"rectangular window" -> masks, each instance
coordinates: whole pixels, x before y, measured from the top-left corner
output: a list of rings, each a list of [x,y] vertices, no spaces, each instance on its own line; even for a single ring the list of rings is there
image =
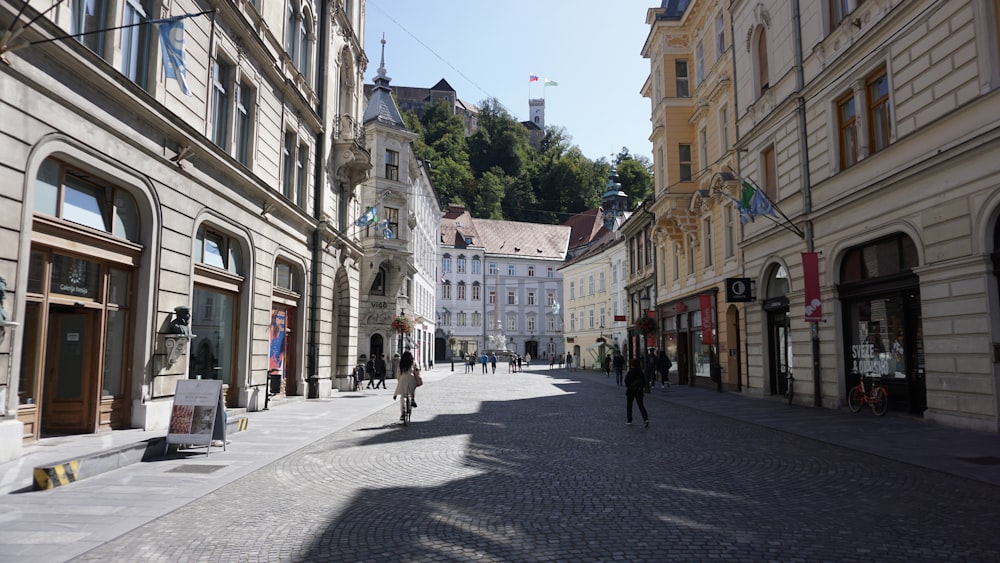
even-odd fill
[[[527,325],[526,327],[528,331],[532,332],[536,330],[535,317],[532,316],[527,318]]]
[[[516,300],[515,293],[512,289],[507,292],[507,304],[510,305],[514,305],[516,304]]]
[[[472,315],[472,325],[477,327],[482,326],[482,314],[478,312],[473,312]]]
[[[848,0],[829,0],[831,28],[837,27],[849,13],[849,9]]]
[[[148,62],[150,58],[151,25],[139,25],[149,20],[150,7],[143,2],[136,0],[126,0],[123,13],[122,46],[122,73],[143,89],[147,89],[148,83]]]
[[[686,182],[692,181],[693,177],[692,151],[690,144],[679,144],[679,160],[680,174],[679,181]]]
[[[457,287],[457,299],[462,300],[466,300],[466,285],[463,283],[459,283]]]
[[[285,132],[284,141],[282,148],[282,192],[284,196],[290,199],[292,197],[292,193],[294,178],[294,169],[295,165],[294,158],[294,153],[296,142],[294,133],[290,132]]]
[[[399,236],[399,209],[390,207],[385,207],[384,210],[387,229],[392,235],[385,238],[395,238]]]
[[[606,324],[606,310],[604,306],[601,306],[599,310],[599,325],[601,328],[605,328],[609,325]]]
[[[569,287],[570,299],[572,300],[576,298],[575,289],[575,282],[570,282]]]
[[[837,101],[837,113],[840,160],[840,169],[843,170],[853,165],[857,159],[856,126],[856,120],[855,103],[853,93],[849,94]]]
[[[576,318],[575,313],[570,313],[570,330],[572,331],[576,329]]]
[[[481,300],[481,286],[477,285],[473,285],[472,288],[472,299],[476,301]]]
[[[680,245],[674,242],[673,247],[672,259],[673,265],[672,272],[673,270],[673,281],[679,281],[680,263]]]
[[[764,172],[764,187],[765,193],[772,202],[778,201],[777,186],[777,179],[776,162],[775,147],[772,145],[763,150],[762,157]]]
[[[507,320],[508,320],[507,326],[507,330],[512,331],[512,332],[517,330],[517,318],[513,316],[509,316]]]
[[[594,310],[592,307],[588,312],[589,325],[588,328],[594,328],[595,326],[595,319]]]
[[[398,181],[399,153],[396,151],[386,149],[385,154],[385,178],[391,180]]]
[[[721,107],[719,114],[720,144],[723,153],[728,152],[730,148],[729,139],[729,132],[728,109],[725,107]]]
[[[451,284],[445,284],[443,285],[442,286],[442,298],[445,299],[451,299],[452,297]]]
[[[508,276],[514,276],[516,275],[516,271],[515,266],[514,264],[508,264]]]
[[[702,233],[702,238],[701,242],[703,251],[704,268],[709,268],[713,266],[713,240],[712,223],[711,218],[706,218],[703,220]]]
[[[527,292],[527,305],[535,305],[535,292],[531,291]]]
[[[606,276],[604,271],[599,272],[598,286],[598,290],[601,294],[606,291]]]
[[[588,295],[593,295],[595,292],[595,281],[593,275],[588,276]]]
[[[724,207],[725,225],[725,258],[731,258],[735,255],[736,243],[736,228],[735,211],[732,205],[728,205]]]
[[[715,44],[716,48],[716,59],[721,58],[726,49],[725,36],[725,23],[723,14],[720,12],[716,18],[716,40]]]
[[[442,324],[446,326],[450,326],[452,324],[451,313],[449,312],[445,312],[441,314],[441,320]]]
[[[461,274],[466,272],[466,259],[463,257],[459,257],[457,260],[457,273]]]
[[[495,263],[490,263],[488,267],[488,274],[491,275],[497,275],[498,271],[498,265]]]
[[[236,152],[235,156],[238,161],[245,166],[249,167],[251,163],[250,157],[251,153],[252,134],[251,127],[252,123],[251,119],[252,113],[253,91],[249,85],[244,82],[240,82],[237,87],[236,105],[236,133],[235,131]]]
[[[528,266],[527,271],[527,276],[530,277],[534,277],[535,273],[535,271],[534,266]]]
[[[106,34],[108,12],[108,0],[74,0],[72,6],[72,19],[71,30],[76,39],[90,49],[104,59]]]
[[[869,153],[872,154],[881,151],[889,145],[889,110],[888,78],[885,69],[881,70],[867,80],[867,88],[868,110],[867,115],[869,126]]]
[[[547,278],[554,278],[554,268],[550,266],[551,267],[547,267]]]
[[[456,315],[457,317],[457,325],[460,326],[466,326],[466,313],[462,312],[460,312]]]
[[[443,257],[442,262],[442,272],[445,273],[450,273],[451,271],[451,258],[449,257]]]
[[[299,144],[296,162],[296,186],[295,203],[301,207],[305,207],[306,203],[306,188],[307,176],[306,171],[308,152],[308,147],[304,144]]]
[[[555,301],[555,297],[553,291],[552,293],[551,291],[547,293],[546,300],[546,305],[550,307],[554,305]]]
[[[477,274],[481,273],[481,262],[478,258],[474,258],[472,261],[472,272],[473,274]]]
[[[699,170],[704,170],[709,162],[708,153],[708,147],[707,128],[704,127],[699,130],[699,161],[697,165]]]
[[[556,331],[556,318],[553,316],[548,316],[546,320],[547,331],[552,332]]]
[[[690,97],[688,64],[687,60],[679,59],[675,61],[675,69],[676,95],[678,97]]]
[[[696,86],[701,84],[705,78],[705,66],[703,40],[699,40],[696,46],[695,56],[696,58]]]
[[[232,71],[232,67],[220,58],[216,58],[214,66],[213,87],[213,104],[212,139],[215,144],[224,149],[228,149],[229,116],[230,114],[228,93],[227,89]]]
[[[497,294],[495,290],[490,290],[488,293],[488,304],[489,304],[493,305],[497,303]]]

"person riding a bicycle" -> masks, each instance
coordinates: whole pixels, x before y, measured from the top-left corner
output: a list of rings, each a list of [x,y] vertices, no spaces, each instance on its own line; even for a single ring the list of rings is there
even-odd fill
[[[419,372],[419,368],[414,365],[414,355],[408,350],[401,355],[399,362],[399,366],[400,372],[397,378],[397,381],[393,396],[393,400],[402,395],[409,395],[411,399],[410,404],[413,408],[417,406],[415,399],[416,379],[414,374]],[[405,418],[405,413],[401,412],[401,420]]]

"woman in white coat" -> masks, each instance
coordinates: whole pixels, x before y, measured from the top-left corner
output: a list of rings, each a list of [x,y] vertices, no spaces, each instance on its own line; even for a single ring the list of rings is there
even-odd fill
[[[419,368],[414,365],[414,357],[411,352],[407,351],[400,356],[399,365],[400,372],[397,378],[396,386],[394,391],[393,400],[402,395],[410,395],[412,407],[417,407],[415,397],[416,381],[415,374],[419,372]],[[404,417],[402,412],[401,414],[401,421]]]

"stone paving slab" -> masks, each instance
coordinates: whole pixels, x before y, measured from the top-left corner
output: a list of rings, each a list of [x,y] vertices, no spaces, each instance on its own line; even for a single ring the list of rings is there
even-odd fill
[[[958,454],[996,455],[997,437],[939,427],[917,420],[788,406],[778,402],[693,388],[656,389],[647,399],[652,428],[625,427],[623,392],[601,374],[552,370],[487,376],[429,372],[410,427],[399,426],[389,390],[286,405],[268,412],[235,437],[227,452],[137,464],[55,490],[0,496],[0,561],[248,561],[367,561],[400,560],[567,561],[764,560],[911,561],[1000,559],[1000,541],[994,533],[1000,496],[998,469],[971,471],[955,459]],[[876,448],[870,436],[898,426],[893,448]],[[226,466],[213,474],[177,473],[170,470],[205,463]],[[869,546],[872,530],[886,537]],[[29,523],[47,523],[46,534]]]

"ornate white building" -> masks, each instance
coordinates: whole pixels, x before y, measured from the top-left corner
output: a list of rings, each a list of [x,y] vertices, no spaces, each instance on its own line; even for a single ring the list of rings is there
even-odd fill
[[[364,257],[362,265],[359,352],[367,357],[384,354],[388,364],[407,347],[411,348],[417,361],[426,367],[433,359],[433,337],[436,326],[436,287],[438,283],[437,257],[441,219],[441,209],[431,182],[428,163],[416,159],[411,144],[419,135],[407,130],[392,95],[384,63],[384,54],[363,116],[368,147],[375,161],[375,171],[365,184],[361,196],[365,209],[372,214],[362,218],[357,228],[363,241]],[[402,334],[391,327],[394,318],[405,316],[413,327],[409,334]]]

